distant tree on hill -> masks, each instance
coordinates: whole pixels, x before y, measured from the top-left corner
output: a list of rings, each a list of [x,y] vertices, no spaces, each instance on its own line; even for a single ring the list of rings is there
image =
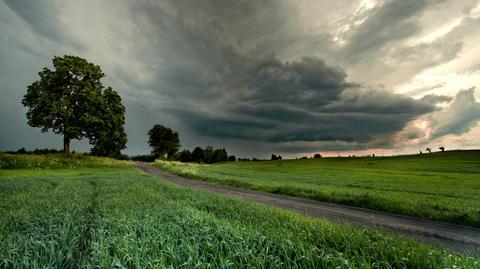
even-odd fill
[[[211,163],[220,162],[226,162],[228,160],[228,156],[226,151],[224,147],[223,149],[218,149],[214,150],[214,152],[213,157]]]
[[[167,158],[170,159],[173,157],[180,147],[180,142],[178,133],[169,128],[159,124],[156,124],[148,133],[149,138],[148,143],[152,150],[152,154],[163,159],[167,154]]]
[[[314,153],[314,158],[321,158],[322,157],[321,154],[317,153],[315,155]]]
[[[193,150],[192,155],[192,161],[195,162],[199,163],[204,161],[205,157],[204,151],[201,147],[197,147]]]
[[[442,146],[438,148],[441,150],[439,151],[444,152],[445,151],[445,147]]]
[[[228,161],[232,162],[236,162],[236,156],[234,155],[232,155],[228,157]]]
[[[214,162],[214,148],[212,146],[208,146],[203,150],[204,154],[204,158],[203,162],[210,164]]]
[[[273,154],[271,156],[271,160],[282,160],[282,156],[281,155],[277,155]]]
[[[70,143],[72,139],[88,138],[91,144],[100,143],[102,135],[110,131],[111,125],[118,134],[110,137],[114,145],[108,145],[107,153],[112,149],[121,149],[125,147],[126,139],[123,130],[122,116],[113,117],[109,109],[123,107],[117,93],[110,88],[105,90],[100,80],[104,75],[100,67],[79,57],[73,56],[66,56],[60,57],[54,56],[53,61],[54,71],[44,67],[39,73],[40,79],[28,86],[27,91],[22,100],[22,104],[28,108],[26,115],[30,126],[41,128],[42,132],[46,132],[51,129],[54,133],[63,135],[64,154],[70,153]],[[125,112],[120,109],[119,113]]]
[[[430,153],[431,153],[431,148],[427,147],[426,150],[427,151]]]
[[[179,161],[184,162],[191,162],[193,160],[192,157],[192,152],[191,154],[190,150],[186,149],[186,150],[181,151],[179,155]]]

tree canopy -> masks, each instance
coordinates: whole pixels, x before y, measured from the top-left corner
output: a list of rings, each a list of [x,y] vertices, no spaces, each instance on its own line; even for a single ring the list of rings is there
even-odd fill
[[[180,142],[178,133],[169,128],[159,124],[156,124],[148,133],[149,138],[148,143],[152,150],[152,154],[163,159],[167,154],[167,158],[172,158],[179,149],[180,147]]]
[[[103,103],[102,108],[98,109],[99,117],[103,119],[97,124],[97,128],[94,128],[90,136],[91,142],[94,146],[92,149],[92,154],[102,156],[116,156],[120,155],[120,151],[125,148],[127,140],[127,136],[124,130],[125,118],[125,107],[122,105],[120,96],[111,88],[109,87],[103,91]]]
[[[70,140],[75,139],[88,138],[91,144],[95,144],[94,148],[101,149],[106,147],[110,148],[102,153],[118,151],[124,148],[127,140],[126,135],[123,130],[125,110],[117,93],[110,88],[104,89],[100,79],[104,77],[104,74],[99,66],[88,62],[84,59],[74,56],[65,56],[61,57],[55,56],[53,60],[54,71],[46,68],[39,72],[40,80],[33,82],[28,88],[21,103],[28,108],[26,115],[30,126],[41,128],[42,132],[46,132],[51,129],[55,133],[64,135],[64,153],[69,153]]]

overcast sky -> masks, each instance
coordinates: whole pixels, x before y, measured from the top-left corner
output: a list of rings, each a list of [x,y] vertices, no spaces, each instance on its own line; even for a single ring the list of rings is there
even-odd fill
[[[229,152],[244,157],[266,157],[273,153],[293,157],[320,152],[326,154],[349,154],[353,151],[383,154],[415,153],[426,148],[480,148],[480,2],[476,0],[433,0],[365,1],[268,0],[260,1],[228,0],[165,1],[93,0],[78,1],[50,0],[0,0],[0,150],[11,150],[25,147],[29,149],[51,147],[62,148],[62,137],[27,126],[24,107],[20,103],[27,86],[39,78],[37,73],[45,66],[50,67],[54,55],[77,55],[101,66],[106,76],[103,82],[118,91],[127,110],[126,129],[129,140],[126,153],[147,153],[146,134],[153,124],[160,123],[178,131],[184,148],[212,145],[216,147],[226,147]],[[72,150],[89,151],[87,141],[73,141]]]

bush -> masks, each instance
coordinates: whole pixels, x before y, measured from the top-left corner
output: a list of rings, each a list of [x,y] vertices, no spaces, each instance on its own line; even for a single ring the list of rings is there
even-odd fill
[[[130,160],[134,161],[149,162],[154,162],[157,158],[157,156],[155,155],[150,154],[148,155],[135,155],[131,157],[130,156]]]

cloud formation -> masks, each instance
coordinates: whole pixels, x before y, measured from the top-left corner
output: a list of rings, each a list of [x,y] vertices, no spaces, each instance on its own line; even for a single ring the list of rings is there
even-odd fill
[[[35,73],[50,62],[52,55],[75,54],[100,64],[107,75],[108,83],[121,93],[127,109],[127,130],[130,152],[145,152],[145,131],[155,123],[160,122],[179,130],[184,146],[213,144],[230,148],[235,152],[251,156],[271,150],[295,153],[319,150],[340,150],[403,147],[398,137],[404,142],[419,141],[430,130],[435,137],[469,135],[478,122],[475,92],[457,90],[478,85],[452,85],[450,81],[427,79],[457,72],[476,80],[480,52],[474,48],[480,40],[479,21],[474,0],[460,0],[455,2],[435,0],[336,1],[332,3],[311,0],[226,1],[212,0],[188,1],[64,1],[2,0],[0,14],[2,41],[0,52],[7,63],[1,68],[2,94],[10,98],[3,108],[18,112],[11,116],[3,115],[1,121],[23,123],[23,130],[28,130],[21,107],[12,105],[21,98],[21,90],[35,79]],[[3,130],[0,147],[19,147],[23,142],[16,139],[15,128]],[[405,84],[417,81],[420,76],[427,81],[399,91]],[[428,126],[415,124],[421,120],[429,122]],[[24,137],[35,137],[32,132]]]

